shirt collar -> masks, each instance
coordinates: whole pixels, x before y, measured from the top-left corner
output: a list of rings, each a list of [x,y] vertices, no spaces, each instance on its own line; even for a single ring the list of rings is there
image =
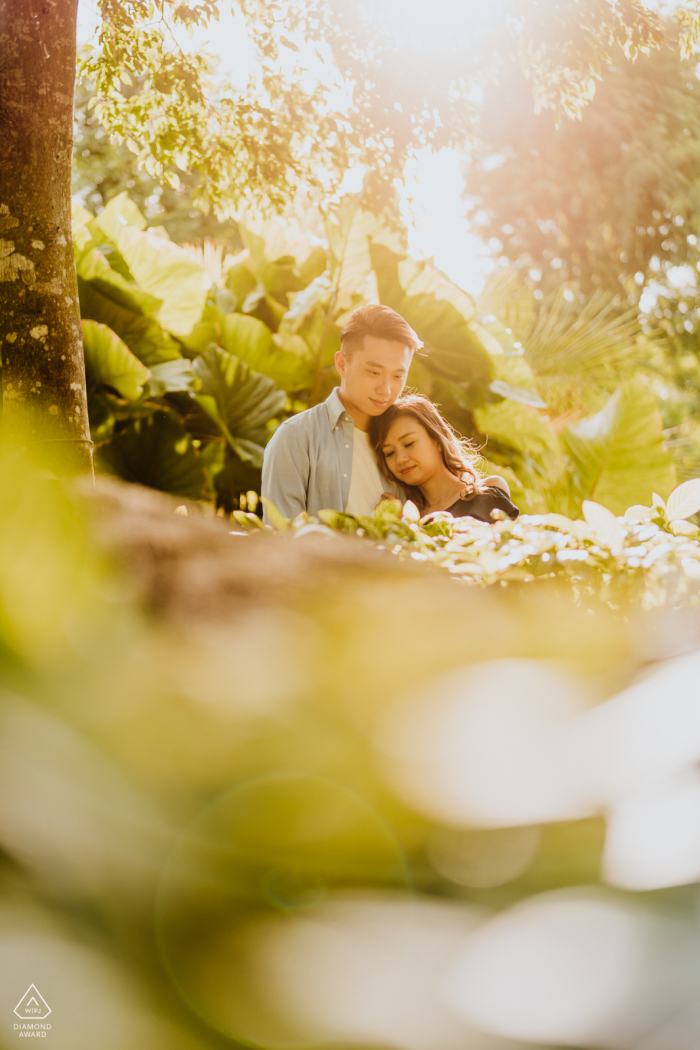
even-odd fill
[[[329,423],[332,430],[336,426],[341,415],[345,414],[346,410],[343,405],[340,399],[339,394],[340,386],[334,388],[325,403],[328,415]]]

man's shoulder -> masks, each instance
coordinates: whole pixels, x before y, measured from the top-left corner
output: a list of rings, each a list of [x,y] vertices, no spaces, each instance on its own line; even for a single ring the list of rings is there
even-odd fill
[[[290,433],[294,432],[298,435],[308,432],[319,425],[328,424],[328,414],[325,402],[321,403],[294,415],[285,420],[277,429],[276,434],[284,432]]]

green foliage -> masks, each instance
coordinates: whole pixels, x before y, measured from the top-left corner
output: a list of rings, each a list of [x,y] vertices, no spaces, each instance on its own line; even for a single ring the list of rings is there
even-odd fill
[[[603,293],[595,293],[583,305],[564,295],[565,289],[559,288],[547,303],[547,307],[537,312],[530,327],[523,335],[528,360],[540,379],[560,379],[565,376],[579,381],[588,375],[597,377],[606,372],[617,377],[628,363],[634,353],[639,333],[639,323],[633,310],[621,313],[614,308],[610,296]]]
[[[275,93],[281,96],[285,88],[278,77],[290,47],[299,52],[312,39],[337,68],[344,82],[353,84],[350,143],[371,172],[368,196],[370,210],[377,211],[377,202],[390,200],[393,180],[417,147],[462,146],[474,136],[476,107],[473,99],[494,76],[518,67],[530,81],[524,93],[531,106],[553,110],[559,116],[577,117],[594,91],[595,80],[614,42],[623,47],[630,58],[662,43],[663,29],[660,20],[634,1],[623,9],[604,0],[587,0],[573,8],[551,8],[545,15],[538,5],[517,0],[469,11],[467,19],[457,16],[454,8],[423,11],[411,17],[376,0],[352,10],[341,0],[324,0],[318,5],[319,15],[311,20],[304,6],[284,0],[244,0],[249,29],[258,46]],[[366,146],[372,151],[370,159],[362,156]]]
[[[596,292],[582,304],[565,284],[540,300],[533,298],[532,290],[514,267],[497,269],[488,279],[480,300],[480,307],[491,313],[512,368],[518,358],[529,366],[534,386],[547,404],[551,419],[569,421],[572,417],[599,407],[623,378],[631,377],[657,348],[663,348],[663,341],[642,331],[634,309],[620,312],[609,292]]]
[[[82,325],[85,363],[88,388],[104,386],[109,387],[129,401],[136,401],[143,392],[143,388],[151,373],[135,356],[115,333],[106,326],[90,320],[83,320]]]
[[[579,483],[586,498],[597,500],[616,513],[622,513],[630,504],[650,501],[653,491],[666,496],[674,486],[674,472],[670,455],[663,445],[660,415],[654,397],[636,382],[621,385],[603,410],[594,416],[571,425],[563,432],[563,439],[577,469]]]
[[[406,256],[399,256],[383,245],[372,245],[371,262],[376,274],[380,300],[398,311],[422,337],[430,352],[426,364],[427,368],[459,387],[468,401],[478,399],[491,380],[493,373],[491,357],[478,330],[471,323],[475,317],[476,310],[473,300],[428,263],[420,263]]]
[[[208,289],[207,276],[195,259],[161,235],[146,231],[143,217],[125,193],[112,199],[107,206],[91,224],[94,230],[96,226],[115,248],[127,269],[132,281],[158,304],[153,312],[163,327],[177,337],[184,338],[190,334],[195,324],[200,320]]]
[[[245,219],[240,229],[248,247],[221,267],[220,283],[206,292],[204,268],[196,256],[144,227],[144,218],[124,196],[114,198],[97,219],[77,211],[76,242],[82,308],[85,319],[111,328],[113,355],[119,347],[152,373],[138,372],[144,392],[138,402],[108,377],[116,367],[110,356],[97,365],[93,343],[88,344],[88,374],[102,377],[91,393],[91,417],[97,442],[115,440],[121,429],[129,429],[129,449],[142,437],[136,421],[156,412],[173,413],[195,442],[191,454],[203,456],[203,499],[215,492],[218,505],[233,510],[241,493],[257,487],[264,446],[280,419],[324,398],[337,376],[332,362],[345,316],[364,301],[377,297],[403,314],[427,347],[415,358],[408,381],[433,398],[460,431],[486,445],[487,458],[507,476],[522,509],[577,513],[582,498],[593,497],[614,509],[673,487],[673,473],[661,444],[661,424],[651,396],[639,386],[625,387],[610,400],[635,351],[640,332],[629,318],[611,315],[609,299],[597,297],[579,314],[561,294],[535,309],[522,288],[507,277],[492,281],[480,305],[427,262],[417,262],[404,252],[399,235],[362,209],[360,197],[344,199],[326,220],[327,248],[320,218],[313,210],[288,222]],[[112,470],[126,460],[113,456]]]
[[[139,1],[123,4],[104,0],[101,6],[103,18],[99,49],[87,48],[79,67],[83,77],[96,85],[94,112],[112,135],[132,150],[149,174],[165,180],[176,189],[179,185],[178,170],[200,172],[198,194],[204,202],[221,203],[227,193],[243,198],[246,186],[255,187],[259,196],[276,205],[290,198],[303,175],[311,176],[301,150],[295,146],[294,121],[283,119],[292,115],[292,108],[271,111],[260,93],[240,99],[227,94],[213,101],[210,90],[211,60],[204,53],[187,53],[169,44],[166,17],[172,26],[206,23],[219,12],[216,3],[196,10],[168,3],[162,24],[152,22],[152,5]],[[292,91],[291,105],[305,102],[302,91]],[[327,123],[320,117],[318,131]]]
[[[685,789],[698,756],[693,610],[641,606],[698,583],[681,561],[697,566],[697,540],[675,538],[661,507],[636,509],[639,521],[615,522],[629,539],[618,554],[590,523],[532,519],[492,526],[435,519],[431,528],[388,507],[374,520],[382,541],[354,540],[318,524],[276,535],[230,536],[231,525],[152,492],[99,480],[97,488],[59,482],[5,456],[0,469],[0,761],[3,779],[0,942],[13,961],[4,974],[7,1001],[16,1004],[33,979],[52,1010],[48,1039],[68,1031],[70,1050],[95,1050],[95,1025],[111,1020],[109,1050],[219,1050],[226,1045],[262,1047],[371,1044],[425,1050],[449,1035],[455,1045],[533,1047],[531,1010],[550,1021],[554,972],[575,974],[557,1004],[558,1029],[545,1045],[598,1047],[623,1026],[635,1039],[675,1048],[679,1005],[693,1046],[695,1028],[697,867],[684,867],[698,814]],[[497,1007],[484,1024],[451,1006],[467,982],[456,967],[479,951],[477,979]],[[613,852],[620,821],[631,810],[639,833]],[[685,820],[657,820],[669,797],[684,806]],[[18,1038],[11,1007],[0,1024],[8,1047]],[[591,1004],[612,1024],[588,1037]],[[611,853],[631,859],[621,873]],[[506,964],[511,995],[501,995]],[[506,953],[492,961],[506,931]]]
[[[156,411],[144,417],[132,420],[115,434],[111,441],[98,449],[98,466],[109,473],[113,473],[128,481],[194,500],[201,498],[206,479],[201,458],[193,446],[191,436],[172,412]]]
[[[617,312],[611,296],[598,291],[582,306],[565,287],[537,302],[512,269],[498,272],[488,283],[481,304],[500,318],[495,327],[510,334],[510,348],[501,333],[505,354],[493,359],[508,369],[530,369],[519,377],[519,386],[532,388],[547,405],[546,414],[537,415],[525,408],[509,410],[508,405],[488,405],[473,412],[479,431],[491,438],[486,453],[495,463],[512,467],[516,476],[515,495],[523,509],[577,513],[582,497],[590,496],[591,477],[602,486],[595,497],[618,512],[630,503],[648,499],[652,489],[668,491],[676,479],[662,434],[663,419],[652,395],[653,381],[649,371],[640,370],[640,363],[652,353],[664,353],[662,340],[643,333],[633,311]],[[613,416],[624,400],[626,425],[611,438],[612,443],[596,450],[590,440],[603,420]],[[603,480],[612,466],[607,458],[617,441],[618,465],[623,473],[611,485]],[[576,445],[579,431],[584,438],[583,450]],[[624,486],[618,498],[614,492],[618,481]],[[629,452],[622,451],[626,440]]]
[[[240,4],[259,63],[259,72],[242,92],[215,80],[213,62],[204,52],[186,52],[177,44],[177,32],[217,21],[221,4],[214,0],[191,6],[164,0],[157,6],[148,0],[102,0],[98,44],[88,46],[80,62],[80,74],[96,87],[94,112],[111,135],[133,152],[139,165],[177,190],[181,172],[198,172],[197,200],[226,212],[251,199],[276,208],[293,199],[300,183],[322,192],[337,186],[352,163],[364,164],[370,173],[367,196],[371,211],[395,200],[395,181],[418,147],[462,146],[475,135],[476,94],[499,72],[517,67],[532,81],[526,92],[537,108],[551,109],[559,116],[579,117],[615,44],[629,60],[660,46],[666,37],[659,17],[636,0],[622,6],[606,0],[591,0],[544,14],[531,0],[508,0],[505,4],[470,13],[468,27],[449,7],[447,16],[432,12],[427,26],[388,13],[376,0],[366,9],[351,10],[339,0],[319,0],[312,17],[306,7],[291,0],[246,0]],[[696,27],[692,18],[683,23],[683,50],[691,48]]]
[[[243,462],[258,468],[262,467],[263,447],[269,436],[268,423],[280,414],[286,402],[286,396],[269,377],[252,371],[234,356],[215,346],[211,346],[194,362],[193,370],[200,383],[200,390],[195,400],[218,425],[232,448]]]
[[[79,277],[78,284],[82,318],[105,324],[117,334],[139,360],[149,368],[162,363],[176,360],[181,356],[177,342],[165,331],[154,317],[125,307],[112,295],[105,294],[96,283]]]
[[[207,306],[208,282],[203,268],[193,255],[153,232],[144,232],[144,217],[124,194],[112,200],[96,220],[79,208],[76,213],[76,253],[85,338],[91,429],[98,448],[98,466],[126,479],[193,499],[216,499],[229,507],[240,491],[225,484],[254,486],[244,467],[252,465],[259,472],[263,447],[270,435],[268,425],[286,403],[286,394],[268,377],[251,371],[223,348],[210,344],[220,331],[216,324],[203,322],[203,316],[216,316],[227,328],[227,317],[212,304]],[[200,354],[194,352],[194,363],[183,356],[185,344],[196,345],[200,328],[207,330]],[[268,329],[259,321],[243,316],[242,321],[258,327],[276,350]],[[232,467],[231,458],[241,464],[239,471]]]
[[[646,332],[663,332],[663,343],[638,345],[638,359],[651,368],[650,384],[657,395],[678,475],[689,478],[700,471],[700,439],[696,422],[700,408],[697,329],[699,293],[697,275],[700,218],[697,170],[700,121],[700,89],[693,55],[680,56],[676,47],[664,47],[629,63],[618,53],[601,71],[599,85],[580,122],[566,122],[557,128],[547,114],[533,115],[523,99],[524,83],[516,74],[488,90],[480,127],[481,140],[467,173],[467,189],[475,228],[492,243],[497,254],[511,259],[529,283],[548,293],[566,283],[571,294],[591,302],[606,296],[618,315],[630,308],[639,313]],[[567,385],[554,379],[543,397],[565,397]]]
[[[78,209],[74,215],[74,235],[81,313],[83,318],[105,324],[117,334],[139,360],[148,367],[179,358],[180,354],[177,342],[163,329],[156,317],[163,301],[138,286],[116,245],[84,209]],[[130,204],[129,217],[140,225],[142,217]],[[111,209],[121,215],[119,200]],[[108,215],[104,220],[106,225],[110,225]]]
[[[147,220],[148,226],[162,227],[174,243],[202,243],[206,241],[230,251],[238,251],[243,247],[234,219],[219,220],[212,212],[205,214],[195,205],[194,197],[200,180],[196,172],[179,172],[179,186],[173,186],[151,175],[138,164],[137,157],[126,145],[112,140],[97,118],[91,104],[94,94],[88,84],[78,81],[76,92],[72,193],[85,207],[98,212],[120,193],[127,192]],[[122,91],[129,91],[128,86],[122,85]]]
[[[279,514],[270,516],[276,529],[298,537],[323,529],[354,535],[404,561],[416,559],[467,583],[487,586],[558,581],[567,584],[576,602],[595,607],[599,602],[625,608],[630,600],[648,608],[668,602],[694,604],[700,602],[700,529],[685,519],[700,511],[700,483],[697,479],[675,488],[667,504],[655,493],[650,506],[632,505],[618,518],[607,507],[590,500],[583,501],[583,521],[558,513],[523,515],[513,521],[500,511],[493,511],[494,523],[485,523],[469,517],[457,518],[443,511],[421,517],[411,501],[402,507],[398,500],[384,500],[369,519],[326,510],[320,513],[321,522],[303,513],[290,523]],[[248,529],[256,526],[239,510],[234,514],[239,524]]]
[[[487,448],[490,460],[512,467],[520,486],[532,493],[525,505],[534,510],[576,513],[583,499],[594,499],[620,514],[631,504],[649,500],[654,490],[666,495],[675,484],[675,473],[670,456],[663,443],[661,417],[654,398],[641,383],[628,381],[622,384],[600,412],[571,424],[556,435],[544,418],[531,408],[506,402],[475,410],[474,416],[480,431],[491,439]]]
[[[629,63],[619,51],[602,70],[596,93],[580,120],[556,126],[549,113],[533,114],[525,99],[526,83],[516,73],[493,86],[487,96],[480,126],[482,142],[466,175],[474,225],[485,238],[497,237],[500,255],[505,255],[525,271],[538,267],[545,292],[565,281],[588,296],[597,289],[638,302],[643,286],[634,279],[640,273],[644,281],[665,284],[667,267],[698,260],[695,236],[700,232],[697,187],[698,131],[700,124],[700,90],[693,59],[681,59],[673,47],[664,47]]]
[[[313,362],[310,349],[302,338],[286,330],[274,333],[259,319],[242,314],[232,313],[222,317],[219,340],[221,345],[226,351],[244,361],[253,369],[270,377],[284,390],[290,393],[310,388],[313,383]]]

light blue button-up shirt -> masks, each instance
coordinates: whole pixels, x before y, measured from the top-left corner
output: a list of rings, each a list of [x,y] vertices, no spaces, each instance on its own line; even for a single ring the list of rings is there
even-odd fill
[[[266,447],[262,475],[262,496],[271,502],[289,519],[304,511],[314,515],[325,508],[345,512],[350,490],[353,455],[354,421],[342,404],[337,386],[325,402],[292,417],[281,424]],[[385,488],[403,500],[404,495],[397,482],[387,480]]]

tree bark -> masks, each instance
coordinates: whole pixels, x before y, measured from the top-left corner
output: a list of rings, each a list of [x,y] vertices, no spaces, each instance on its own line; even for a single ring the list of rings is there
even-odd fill
[[[63,472],[92,471],[92,447],[88,419],[81,323],[71,231],[71,177],[76,49],[77,0],[0,0],[0,351],[2,355],[3,442],[6,447],[27,447],[40,461]]]

